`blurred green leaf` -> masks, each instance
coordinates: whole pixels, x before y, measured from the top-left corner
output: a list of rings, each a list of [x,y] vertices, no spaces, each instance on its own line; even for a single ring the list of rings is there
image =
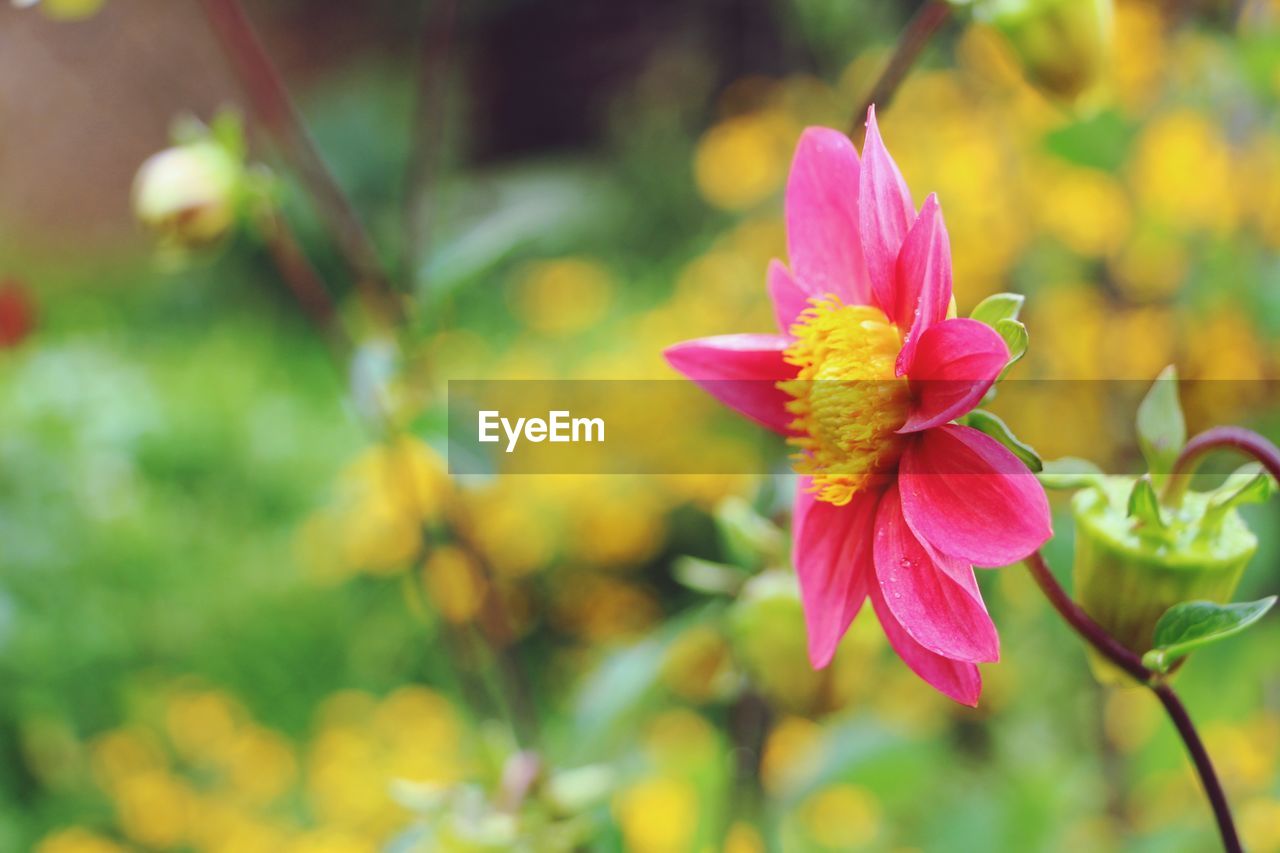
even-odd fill
[[[756,568],[766,563],[779,561],[785,556],[787,545],[787,536],[773,522],[759,514],[747,500],[739,496],[732,496],[722,501],[716,506],[714,518],[721,543],[729,559],[736,565],[746,568]]]
[[[672,568],[672,573],[677,582],[689,589],[709,595],[733,595],[741,588],[748,576],[735,567],[687,555],[676,558]]]
[[[1063,457],[1058,459],[1045,461],[1038,478],[1043,486],[1052,489],[1075,489],[1100,485],[1105,476],[1101,469],[1091,461],[1075,457]]]
[[[1186,442],[1186,426],[1178,395],[1177,369],[1171,365],[1162,370],[1139,407],[1137,413],[1136,426],[1139,444],[1152,476],[1153,484],[1160,488]]]
[[[1142,657],[1144,665],[1159,672],[1167,672],[1176,661],[1184,657],[1193,650],[1235,635],[1256,623],[1270,610],[1277,600],[1275,595],[1253,602],[1222,604],[1205,601],[1183,602],[1171,608],[1160,618],[1155,628],[1154,647]]]
[[[1051,132],[1044,139],[1045,149],[1060,158],[1077,165],[1114,173],[1124,165],[1135,130],[1118,111],[1103,111],[1085,120],[1066,125]]]

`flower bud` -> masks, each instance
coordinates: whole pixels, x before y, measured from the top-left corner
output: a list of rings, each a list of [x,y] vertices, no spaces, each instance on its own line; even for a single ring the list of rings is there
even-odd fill
[[[1076,493],[1071,504],[1075,522],[1074,581],[1077,599],[1088,614],[1128,649],[1141,656],[1152,647],[1156,623],[1171,606],[1188,600],[1229,601],[1245,567],[1257,549],[1257,539],[1240,518],[1230,485],[1209,493],[1189,492],[1176,509],[1155,504],[1148,480],[1131,477],[1105,477]],[[1105,683],[1125,683],[1115,668],[1093,656],[1094,673]]]
[[[1093,87],[1104,73],[1112,42],[1112,0],[991,0],[977,6],[978,16],[990,23],[1005,36],[1031,82],[1053,96],[1071,101]]]
[[[136,215],[143,224],[155,231],[167,242],[186,248],[197,248],[215,243],[229,232],[235,221],[244,180],[244,169],[224,147],[212,141],[199,141],[172,147],[150,157],[138,171],[133,188],[133,202]]]
[[[732,641],[737,658],[757,689],[775,706],[793,712],[814,712],[822,702],[827,673],[813,670],[808,661],[805,622],[797,585],[793,575],[779,570],[763,572],[746,585],[731,612],[730,624]]]

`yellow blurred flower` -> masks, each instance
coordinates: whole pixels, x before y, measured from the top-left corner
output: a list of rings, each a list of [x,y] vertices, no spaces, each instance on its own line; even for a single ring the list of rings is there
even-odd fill
[[[274,802],[291,790],[297,778],[297,764],[292,745],[285,737],[269,729],[254,724],[241,729],[230,744],[227,765],[229,783],[239,796],[249,803],[261,806]]]
[[[753,826],[744,822],[738,821],[731,826],[726,836],[723,848],[723,853],[765,853],[766,847],[760,832]]]
[[[823,734],[821,727],[813,721],[801,717],[790,716],[780,719],[767,736],[761,759],[760,772],[763,787],[770,795],[781,796],[796,786],[814,771],[821,761]]]
[[[218,763],[228,755],[237,729],[247,716],[238,701],[224,692],[213,690],[180,688],[169,697],[165,705],[165,728],[170,741],[178,755],[196,765]]]
[[[1041,222],[1045,230],[1078,254],[1087,257],[1107,257],[1115,254],[1125,242],[1131,225],[1130,205],[1123,189],[1113,177],[1101,171],[1055,164],[1042,169],[1037,195]]]
[[[154,734],[143,728],[127,727],[112,730],[97,736],[90,744],[90,762],[96,783],[104,790],[111,791],[122,779],[145,772],[163,770],[168,762],[162,746]]]
[[[1138,689],[1115,688],[1106,690],[1103,721],[1106,738],[1121,752],[1130,753],[1136,751],[1146,744],[1162,724],[1163,714],[1155,697],[1149,691]]]
[[[455,624],[462,624],[471,621],[479,611],[485,592],[474,557],[461,549],[453,546],[443,546],[432,550],[421,572],[431,601],[445,619]]]
[[[1132,112],[1144,107],[1155,97],[1167,67],[1166,46],[1166,24],[1160,4],[1139,0],[1116,0],[1114,21],[1116,49],[1111,63],[1113,87],[1118,100]]]
[[[1188,109],[1179,109],[1156,118],[1145,126],[1136,144],[1130,167],[1134,190],[1146,213],[1178,229],[1224,232],[1236,225],[1237,211],[1232,149],[1211,118]]]
[[[598,323],[608,310],[615,287],[611,273],[600,263],[585,258],[564,258],[530,263],[519,273],[512,303],[518,317],[529,328],[545,334],[558,336],[579,332]]]
[[[868,844],[880,833],[881,811],[877,800],[865,789],[849,784],[838,784],[819,791],[808,798],[801,806],[801,815],[807,834],[821,846],[841,850],[848,850]]]
[[[41,839],[34,849],[34,853],[127,853],[126,848],[111,840],[85,829],[74,827],[67,829],[59,830]]]
[[[1280,849],[1280,798],[1264,796],[1250,799],[1238,807],[1238,821],[1243,843],[1247,849],[1256,853],[1277,853]]]
[[[123,778],[112,793],[119,827],[128,838],[144,846],[159,848],[171,848],[180,846],[188,840],[192,822],[194,798],[192,790],[187,782],[164,771],[150,771]]]
[[[615,796],[613,810],[621,828],[627,849],[639,853],[682,853],[691,849],[692,841],[698,826],[700,808],[698,792],[691,783],[676,777],[659,776],[636,783]]]
[[[714,206],[726,210],[746,210],[766,200],[780,189],[785,179],[795,139],[800,128],[784,113],[770,108],[728,118],[708,130],[699,142],[695,153],[694,176],[696,184],[704,199]]]

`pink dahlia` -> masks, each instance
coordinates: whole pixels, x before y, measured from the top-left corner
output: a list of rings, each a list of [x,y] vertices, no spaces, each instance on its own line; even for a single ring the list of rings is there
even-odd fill
[[[847,136],[826,128],[807,128],[798,144],[787,185],[785,207],[790,270],[776,259],[768,268],[768,289],[781,333],[724,335],[676,344],[664,353],[672,366],[732,408],[783,435],[798,448],[796,467],[802,478],[794,509],[793,554],[807,623],[809,656],[815,668],[824,668],[867,597],[896,653],[920,677],[959,703],[976,704],[982,684],[976,663],[998,660],[999,640],[976,583],[973,565],[1000,566],[1025,558],[1052,535],[1047,499],[1035,478],[1009,450],[982,432],[953,422],[977,406],[1008,361],[1009,351],[1001,336],[980,321],[954,317],[950,248],[937,198],[931,194],[917,212],[897,166],[884,145],[871,110],[861,159]]]

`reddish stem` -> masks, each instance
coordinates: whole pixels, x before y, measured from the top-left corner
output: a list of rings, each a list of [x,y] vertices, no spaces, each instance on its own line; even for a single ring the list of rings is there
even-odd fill
[[[951,12],[950,4],[942,0],[927,0],[915,13],[900,36],[890,60],[872,88],[870,93],[852,117],[850,135],[860,147],[865,134],[865,122],[868,109],[873,104],[882,110],[887,107],[896,91],[923,50],[936,32],[949,17]]]
[[[1190,440],[1177,458],[1165,487],[1165,502],[1172,506],[1179,506],[1196,467],[1211,450],[1232,449],[1251,457],[1260,463],[1272,477],[1280,481],[1280,448],[1258,433],[1237,426],[1220,426],[1204,431]]]
[[[1224,849],[1228,853],[1241,853],[1242,848],[1226,796],[1211,760],[1193,723],[1173,688],[1156,673],[1146,668],[1136,654],[1122,645],[1110,635],[1070,598],[1055,577],[1038,550],[1027,558],[1026,563],[1033,577],[1055,609],[1073,629],[1109,661],[1152,690],[1160,700],[1183,741],[1197,771],[1218,825]]]
[[[240,4],[235,0],[200,0],[205,15],[248,99],[254,116],[298,171],[332,232],[358,286],[370,304],[396,323],[403,319],[403,307],[391,289],[376,248],[350,201],[328,167],[302,121],[299,113],[279,73]]]

